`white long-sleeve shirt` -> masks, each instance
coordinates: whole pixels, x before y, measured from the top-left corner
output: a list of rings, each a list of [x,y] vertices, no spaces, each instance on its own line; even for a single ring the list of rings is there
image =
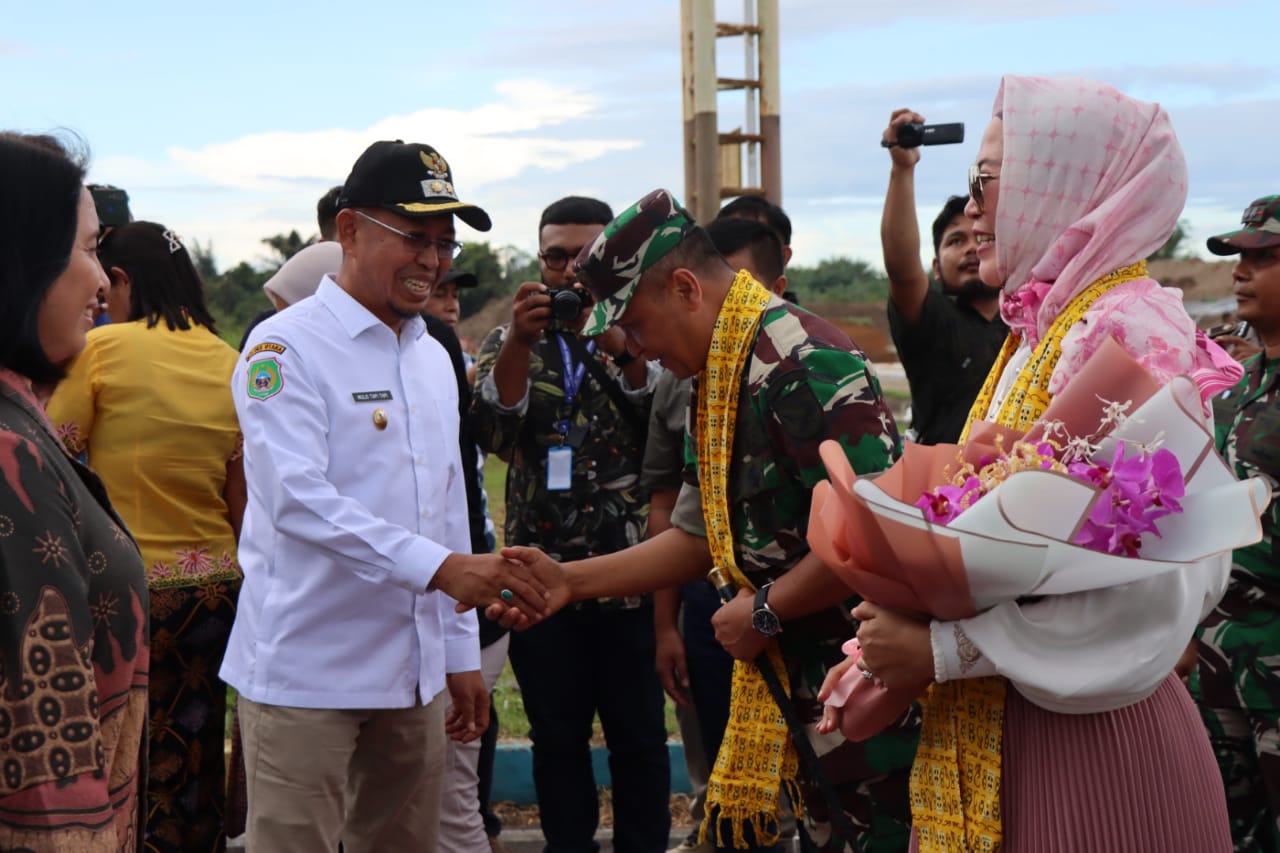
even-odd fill
[[[1223,554],[1179,570],[1119,587],[1045,597],[1031,603],[1005,602],[971,618],[952,622],[932,621],[930,625],[937,681],[1002,674],[1030,701],[1058,713],[1093,713],[1118,709],[1145,699],[1168,677],[1199,623],[1223,596],[1230,568],[1230,554]]]
[[[248,498],[238,555],[245,576],[221,677],[256,703],[327,709],[409,707],[419,697],[425,704],[445,688],[445,673],[479,669],[478,629],[474,613],[456,615],[454,599],[426,587],[450,552],[470,552],[465,490],[458,446],[458,391],[449,358],[418,318],[404,320],[399,336],[326,276],[315,296],[262,323],[253,333],[232,377],[232,390],[244,438]]]

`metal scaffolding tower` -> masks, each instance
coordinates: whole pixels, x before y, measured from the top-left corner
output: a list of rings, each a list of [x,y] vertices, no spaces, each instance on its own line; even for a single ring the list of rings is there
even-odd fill
[[[749,194],[761,195],[781,206],[778,14],[777,0],[744,0],[743,23],[716,23],[715,0],[681,0],[681,12],[685,173],[685,204],[699,222],[710,221],[718,210],[722,199]],[[743,90],[746,103],[744,126],[728,132],[720,132],[717,114],[718,91]],[[719,77],[716,72],[717,38],[743,38],[745,65],[742,77]]]

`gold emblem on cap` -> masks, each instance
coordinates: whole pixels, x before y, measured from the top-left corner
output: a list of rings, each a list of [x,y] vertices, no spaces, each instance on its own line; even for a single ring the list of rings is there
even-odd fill
[[[437,153],[433,152],[429,154],[420,150],[420,158],[424,165],[432,176],[443,178],[447,176],[448,170],[448,166],[445,160]]]
[[[437,194],[443,193],[445,189],[445,185],[442,181],[436,180],[438,181],[432,181],[430,185],[431,191]]]
[[[375,426],[379,430],[383,430],[387,427],[388,421],[387,413],[383,408],[379,407],[372,414],[372,420]]]

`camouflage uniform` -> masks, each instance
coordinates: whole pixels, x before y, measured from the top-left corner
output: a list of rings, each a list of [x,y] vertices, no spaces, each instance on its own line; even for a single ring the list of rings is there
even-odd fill
[[[1280,562],[1273,550],[1273,536],[1280,517],[1280,502],[1273,501],[1262,516],[1263,538],[1260,543],[1236,551],[1227,594],[1201,625],[1199,662],[1190,684],[1211,739],[1225,785],[1234,844],[1237,851],[1280,851],[1280,660]],[[1237,386],[1214,401],[1217,447],[1238,476],[1262,476],[1275,488],[1280,471],[1280,360],[1257,356],[1245,363],[1246,374]]]
[[[572,487],[563,491],[547,491],[547,450],[562,443],[557,425],[566,415],[562,354],[552,332],[543,336],[530,353],[528,409],[520,413],[498,406],[495,393],[485,393],[492,384],[490,374],[510,327],[506,325],[494,329],[483,341],[476,368],[476,389],[471,412],[481,448],[507,457],[505,544],[538,546],[559,560],[573,560],[620,550],[642,540],[648,512],[648,496],[638,483],[645,433],[629,424],[589,372],[582,375],[580,396],[572,414],[572,424],[585,430],[583,444],[574,451]],[[597,357],[614,381],[621,382],[621,369],[598,353]],[[649,392],[635,400],[635,408],[647,423]],[[629,603],[619,600],[613,606],[638,606],[640,598]]]
[[[655,645],[651,595],[577,602],[527,630],[512,634],[509,655],[531,726],[533,769],[543,832],[549,850],[590,850],[598,819],[597,789],[589,749],[593,718],[599,717],[608,744],[616,850],[632,853],[663,853],[669,837],[669,766],[663,692],[654,667]],[[642,420],[633,426],[589,371],[583,370],[573,406],[566,406],[565,361],[556,334],[547,332],[532,348],[529,361],[527,405],[502,407],[491,373],[509,326],[493,330],[481,346],[472,409],[475,436],[483,448],[507,457],[505,543],[538,546],[561,561],[620,551],[644,537],[649,497],[638,482],[652,385],[626,393]],[[570,420],[565,444],[574,446],[570,489],[547,489],[548,449],[561,445],[560,420]],[[617,365],[596,353],[611,380],[626,390]]]
[[[813,485],[828,476],[817,451],[826,439],[839,440],[857,473],[884,470],[901,453],[900,439],[872,368],[846,336],[822,319],[775,296],[766,307],[743,377],[732,456],[736,461],[728,483],[735,546],[740,567],[756,587],[778,578],[809,552],[806,535]],[[909,831],[908,774],[913,761],[920,720],[915,709],[885,733],[862,744],[845,741],[839,732],[820,736],[813,727],[823,711],[815,697],[828,669],[845,658],[839,646],[856,632],[857,624],[849,615],[857,599],[787,623],[778,638],[789,672],[794,702],[825,769],[869,853],[907,850]],[[695,462],[691,458],[672,522],[689,532],[704,536]],[[829,837],[829,824],[814,824],[829,814],[820,792],[810,780],[802,778],[811,836],[820,841]],[[696,383],[689,423],[696,422]]]

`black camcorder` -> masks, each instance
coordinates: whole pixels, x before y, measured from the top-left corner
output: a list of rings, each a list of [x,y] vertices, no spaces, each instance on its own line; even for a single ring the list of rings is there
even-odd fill
[[[551,298],[550,306],[552,315],[548,330],[554,332],[571,328],[584,309],[592,305],[593,300],[589,293],[580,287],[547,288],[546,294]]]
[[[963,143],[964,139],[964,123],[931,124],[907,123],[899,127],[896,141],[881,140],[881,146],[886,148],[895,147],[910,148],[922,146]]]

